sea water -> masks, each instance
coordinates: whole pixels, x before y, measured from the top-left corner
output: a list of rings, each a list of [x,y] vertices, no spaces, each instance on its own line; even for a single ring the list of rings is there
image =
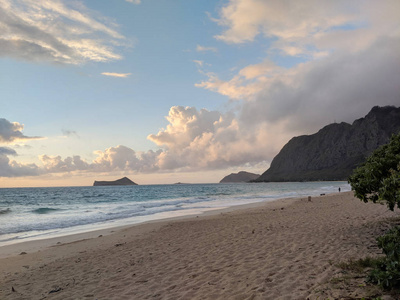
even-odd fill
[[[345,182],[308,182],[304,183],[263,183],[205,184],[147,185],[130,186],[76,187],[24,188],[0,188],[0,246],[16,243],[23,241],[53,237],[131,224],[177,216],[199,214],[210,210],[264,201],[271,201],[283,198],[309,196],[338,192],[339,187],[343,192],[350,190],[350,186]]]

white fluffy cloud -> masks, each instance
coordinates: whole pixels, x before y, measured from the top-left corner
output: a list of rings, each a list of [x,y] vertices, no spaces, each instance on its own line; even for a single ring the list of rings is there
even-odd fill
[[[41,155],[39,158],[43,166],[42,169],[44,173],[54,173],[77,172],[112,172],[117,171],[140,172],[150,172],[158,170],[157,163],[158,158],[162,151],[162,150],[155,152],[150,150],[150,151],[143,153],[137,153],[132,149],[122,145],[108,148],[103,151],[94,151],[97,156],[94,160],[90,162],[83,160],[80,156],[76,155],[71,157],[63,158],[60,156]]]
[[[215,111],[201,110],[191,107],[174,106],[170,110],[167,119],[169,123],[166,128],[161,130],[156,134],[152,134],[147,137],[161,148],[157,151],[137,152],[130,148],[122,145],[111,147],[102,151],[95,151],[96,158],[92,161],[87,161],[76,155],[64,158],[60,156],[41,155],[39,158],[41,162],[40,166],[34,164],[26,165],[9,160],[8,156],[16,156],[17,154],[13,149],[4,147],[0,148],[0,164],[2,169],[0,177],[29,176],[44,174],[58,173],[95,172],[131,172],[142,173],[180,171],[195,171],[224,168],[235,166],[252,165],[267,161],[278,150],[277,146],[281,144],[283,139],[289,138],[282,131],[282,124],[269,125],[265,124],[250,127],[238,120],[233,113],[222,113]]]
[[[77,64],[89,61],[95,61],[100,62],[121,59],[120,55],[116,53],[114,49],[115,45],[120,45],[124,38],[116,29],[116,25],[111,23],[105,24],[92,17],[88,9],[80,3],[60,0],[46,1],[22,0],[0,0],[0,55],[33,61],[46,61],[71,64]]]
[[[44,155],[40,157],[44,172],[49,173],[72,172],[82,171],[87,172],[142,172],[140,173],[179,171],[193,171],[224,168],[235,166],[252,165],[267,161],[278,150],[277,146],[288,138],[282,131],[282,124],[276,124],[266,129],[267,124],[254,127],[249,127],[237,120],[233,113],[222,114],[216,111],[201,110],[191,107],[176,106],[171,108],[167,117],[169,123],[166,128],[161,130],[156,134],[152,134],[147,137],[161,148],[157,151],[150,151],[139,153],[128,147],[122,145],[95,152],[97,157],[91,162],[84,161],[78,156],[68,157],[63,159],[59,156],[52,156]]]
[[[276,149],[271,137],[278,132],[267,131],[264,126],[249,127],[237,120],[233,113],[227,113],[223,114],[216,111],[210,111],[203,109],[199,111],[192,107],[188,107],[177,106],[171,108],[167,120],[170,122],[166,129],[160,131],[156,134],[149,135],[149,139],[166,150],[159,154],[158,165],[160,169],[181,169],[186,171],[190,171],[202,169],[208,169],[223,168],[231,166],[239,166],[248,163],[254,164],[267,160]],[[269,139],[272,145],[267,144]],[[279,125],[274,128],[278,129]]]

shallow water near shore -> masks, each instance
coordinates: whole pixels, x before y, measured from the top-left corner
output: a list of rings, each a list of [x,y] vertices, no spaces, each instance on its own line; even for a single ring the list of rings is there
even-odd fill
[[[59,236],[125,225],[135,224],[147,221],[194,214],[199,214],[210,210],[265,201],[272,201],[283,198],[313,196],[338,192],[339,187],[343,192],[350,191],[350,186],[345,182],[311,182],[299,183],[266,183],[250,184],[246,183],[230,184],[186,184],[164,185],[122,186],[94,187],[63,187],[41,188],[10,188],[0,189],[0,246],[12,244],[25,241]]]

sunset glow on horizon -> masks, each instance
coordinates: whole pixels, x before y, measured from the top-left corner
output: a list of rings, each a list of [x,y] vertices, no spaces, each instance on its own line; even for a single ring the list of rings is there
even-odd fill
[[[335,122],[351,122],[366,115],[373,106],[400,105],[400,2],[395,0],[373,1],[295,1],[250,0],[196,1],[141,0],[94,1],[90,0],[66,1],[0,0],[0,65],[2,72],[0,79],[0,187],[65,186],[92,185],[94,180],[113,180],[126,176],[139,184],[206,183],[218,182],[227,174],[241,170],[260,174],[266,170],[275,155],[294,136],[314,133],[327,124]]]

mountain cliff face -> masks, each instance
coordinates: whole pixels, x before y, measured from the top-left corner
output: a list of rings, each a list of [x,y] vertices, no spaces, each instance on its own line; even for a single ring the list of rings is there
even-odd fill
[[[242,171],[241,171],[237,173],[231,173],[231,174],[224,177],[220,182],[221,183],[229,183],[248,182],[257,179],[261,175]]]
[[[327,125],[315,134],[295,137],[290,140],[273,160],[269,169],[260,176],[256,181],[262,182],[297,181],[338,180],[346,180],[354,168],[361,163],[378,147],[389,142],[391,135],[400,132],[400,108],[390,106],[382,107],[375,106],[364,118],[354,121],[352,125],[345,123]]]
[[[128,178],[127,177],[123,177],[123,178],[113,181],[94,181],[93,187],[94,186],[118,186],[133,185],[137,185],[136,183],[132,181]]]

